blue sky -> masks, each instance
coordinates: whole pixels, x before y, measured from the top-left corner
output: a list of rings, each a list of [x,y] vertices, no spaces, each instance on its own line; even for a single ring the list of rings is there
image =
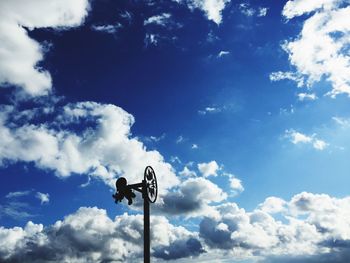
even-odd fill
[[[154,262],[211,262],[215,259],[221,262],[346,262],[349,256],[350,226],[348,187],[349,183],[350,109],[349,2],[345,0],[233,1],[225,0],[135,1],[55,1],[17,1],[0,1],[0,173],[2,182],[0,186],[0,262],[33,262],[37,260],[57,262],[101,262],[107,260],[138,262],[142,256],[140,242],[142,223],[140,198],[130,207],[126,203],[115,205],[111,197],[116,178],[124,175],[131,183],[141,181],[146,164],[154,167],[159,181],[160,193],[158,202],[152,206],[153,222],[152,256]]]

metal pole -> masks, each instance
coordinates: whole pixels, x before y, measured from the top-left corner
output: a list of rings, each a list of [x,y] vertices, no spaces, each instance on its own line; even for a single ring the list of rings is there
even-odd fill
[[[146,183],[147,182],[143,181],[143,189],[144,209],[144,263],[150,263],[150,207],[148,197],[147,199]]]

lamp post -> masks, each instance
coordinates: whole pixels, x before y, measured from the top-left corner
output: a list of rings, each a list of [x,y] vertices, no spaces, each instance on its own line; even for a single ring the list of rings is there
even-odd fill
[[[125,197],[128,201],[128,204],[131,205],[133,201],[132,199],[136,197],[132,190],[134,190],[142,193],[142,197],[144,202],[144,263],[150,263],[150,203],[154,203],[157,199],[158,189],[156,177],[154,170],[151,166],[146,166],[144,173],[144,178],[141,183],[131,184],[127,185],[127,180],[123,177],[118,178],[116,182],[116,193],[111,196],[115,199],[115,203],[121,202]]]

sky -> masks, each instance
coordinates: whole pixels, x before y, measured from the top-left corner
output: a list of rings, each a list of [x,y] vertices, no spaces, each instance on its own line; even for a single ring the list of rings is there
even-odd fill
[[[343,263],[350,261],[350,198],[349,194],[350,144],[350,2],[346,0],[118,0],[0,0],[0,262],[142,262],[143,250],[142,242],[143,230],[142,199],[139,193],[130,207],[125,200],[115,205],[112,196],[117,178],[125,176],[129,183],[141,183],[145,167],[150,164],[156,172],[159,189],[157,202],[151,205],[151,245],[152,262]]]

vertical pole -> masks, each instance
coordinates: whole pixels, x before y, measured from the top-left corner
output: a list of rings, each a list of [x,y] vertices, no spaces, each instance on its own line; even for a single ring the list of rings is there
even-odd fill
[[[150,208],[149,201],[147,195],[146,187],[146,183],[147,182],[143,181],[143,193],[142,191],[144,202],[144,263],[150,263]]]

